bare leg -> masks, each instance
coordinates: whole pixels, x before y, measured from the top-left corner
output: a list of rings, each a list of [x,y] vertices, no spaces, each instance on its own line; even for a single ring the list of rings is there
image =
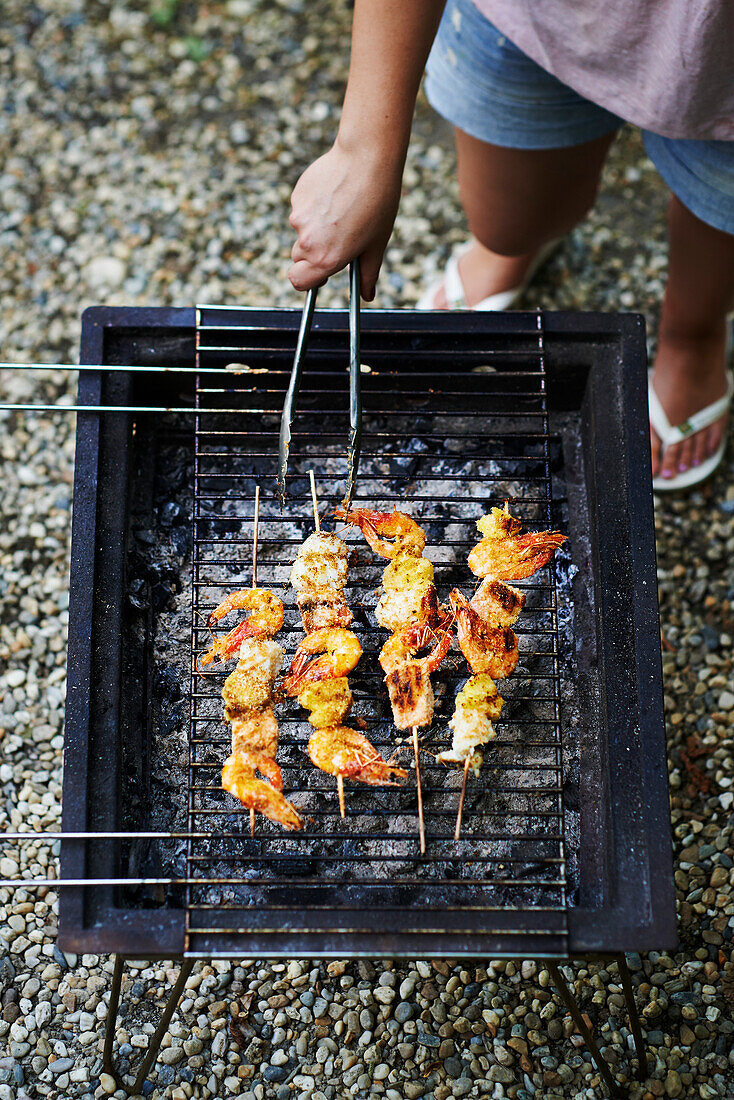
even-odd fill
[[[671,424],[678,424],[723,395],[726,389],[725,372],[726,314],[734,308],[734,237],[704,224],[674,197],[670,201],[668,217],[669,239],[669,259],[668,280],[661,313],[658,349],[654,365],[653,385]],[[709,428],[660,454],[660,441],[651,429],[653,475],[670,476],[699,464],[719,447],[725,431],[727,418],[723,417]]]
[[[510,149],[489,144],[455,129],[460,193],[475,245],[460,260],[459,269],[470,307],[490,294],[508,289],[520,283],[533,258],[545,243],[570,231],[592,206],[597,192],[599,176],[614,133],[579,145],[559,149],[533,150]],[[445,292],[442,287],[437,293],[435,308],[447,308]]]

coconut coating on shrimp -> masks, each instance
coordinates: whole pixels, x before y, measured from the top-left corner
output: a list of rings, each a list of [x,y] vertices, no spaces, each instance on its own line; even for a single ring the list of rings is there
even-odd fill
[[[383,575],[383,593],[376,606],[375,615],[379,624],[393,633],[415,624],[425,624],[432,627],[438,627],[445,615],[445,609],[439,604],[434,582],[434,566],[428,559],[401,552],[387,565]]]
[[[278,725],[272,707],[268,706],[260,710],[250,711],[244,714],[233,716],[231,720],[232,730],[232,752],[256,751],[261,752],[274,759],[276,755],[278,744]]]
[[[348,570],[348,550],[345,543],[335,535],[323,532],[313,532],[300,547],[290,575],[290,583],[299,593],[315,589],[340,590],[346,582]]]
[[[282,663],[284,651],[280,645],[271,639],[247,639],[241,647],[239,661],[234,671],[227,677],[222,690],[225,707],[225,720],[230,722],[237,716],[252,710],[261,710],[270,704],[274,682]]]
[[[353,620],[353,615],[347,604],[342,591],[321,587],[314,587],[305,589],[297,593],[297,601],[305,632],[309,634],[317,630],[329,627],[347,628]]]
[[[454,714],[448,725],[453,730],[452,748],[437,755],[437,762],[463,764],[468,757],[472,757],[472,766],[476,772],[481,765],[482,759],[480,753],[476,752],[477,747],[497,738],[493,723],[500,715],[504,700],[498,693],[496,686],[489,675],[481,674],[470,678],[456,698]]]
[[[309,684],[298,696],[298,702],[305,709],[310,711],[308,722],[316,728],[331,726],[340,726],[350,711],[352,704],[352,694],[346,676]]]
[[[502,628],[511,627],[516,622],[526,603],[526,596],[521,590],[502,581],[494,581],[487,577],[482,583],[470,602],[472,607],[489,627]]]

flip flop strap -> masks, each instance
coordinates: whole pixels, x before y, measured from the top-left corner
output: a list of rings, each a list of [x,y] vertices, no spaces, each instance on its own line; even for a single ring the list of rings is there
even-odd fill
[[[444,288],[449,309],[461,309],[465,310],[469,308],[466,298],[465,291],[459,272],[458,265],[459,258],[467,248],[463,247],[454,250],[447,263],[444,275]]]
[[[684,422],[675,426],[671,425],[650,381],[649,385],[649,408],[651,425],[665,447],[681,442],[713,424],[728,411],[734,392],[734,381],[731,372],[727,372],[727,391],[724,396],[691,416]]]

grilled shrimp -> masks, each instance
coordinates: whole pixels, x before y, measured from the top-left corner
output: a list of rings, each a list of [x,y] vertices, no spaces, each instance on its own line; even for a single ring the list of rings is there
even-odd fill
[[[484,537],[471,551],[468,557],[469,567],[475,575],[497,581],[504,580],[518,580],[531,576],[550,561],[555,551],[566,541],[566,537],[559,532],[533,532],[501,538],[493,536]]]
[[[434,694],[429,675],[439,666],[451,645],[451,630],[447,627],[440,635],[425,625],[419,624],[394,634],[382,648],[379,659],[385,674],[385,678],[396,727],[400,729],[429,726],[433,720]],[[416,656],[420,651],[433,644],[433,649],[423,658]]]
[[[275,760],[278,744],[278,724],[271,706],[267,706],[260,710],[249,711],[243,714],[234,714],[231,719],[232,731],[232,752],[260,752]]]
[[[436,588],[432,585],[426,590],[386,591],[380,598],[375,608],[375,616],[378,623],[388,631],[399,631],[406,626],[415,625],[426,625],[433,628],[441,627],[446,617],[446,609],[439,603]]]
[[[293,806],[281,793],[282,781],[278,765],[264,754],[255,752],[234,752],[225,762],[222,772],[222,787],[240,800],[245,806],[258,812],[289,829],[303,829],[303,822]],[[255,769],[272,778],[274,782],[273,786],[256,777]]]
[[[232,593],[210,614],[207,625],[211,628],[232,610],[247,610],[253,612],[245,621],[249,626],[248,634],[262,634],[275,635],[283,625],[283,603],[271,590],[258,588],[239,589]]]
[[[505,627],[512,626],[517,620],[526,603],[526,596],[518,589],[501,581],[496,581],[486,577],[471,600],[471,605],[488,625],[492,627]]]
[[[473,673],[487,673],[498,680],[511,674],[517,663],[519,655],[516,635],[509,627],[497,628],[488,625],[460,592],[454,588],[450,594],[450,601],[456,615],[459,645]]]
[[[345,726],[337,725],[314,730],[308,744],[308,752],[313,765],[329,774],[345,777],[371,785],[397,785],[394,778],[407,778],[407,772],[385,762],[378,751],[362,733]]]
[[[342,507],[334,512],[337,517],[352,525],[357,525],[374,551],[384,558],[393,559],[401,552],[407,553],[415,557],[420,557],[425,546],[426,538],[422,529],[410,516],[395,509],[392,513],[375,511],[366,509],[353,509],[346,513]]]
[[[209,649],[201,659],[201,664],[205,665],[215,660],[228,660],[236,655],[245,638],[263,635],[272,636],[281,629],[284,619],[283,602],[269,589],[239,589],[231,594],[210,614],[207,624],[209,629],[233,610],[248,610],[253,612],[225,636],[215,639]]]
[[[347,676],[356,666],[361,656],[362,648],[356,636],[350,631],[343,628],[323,628],[309,634],[299,646],[291,664],[288,675],[283,681],[283,689],[291,696],[300,694],[308,684],[330,679]]]
[[[448,652],[451,642],[451,630],[447,627],[440,634],[424,624],[416,624],[391,636],[383,646],[379,656],[380,665],[387,674],[407,663],[417,663],[429,673],[436,670]],[[432,645],[432,649],[426,656],[419,658],[416,654]]]

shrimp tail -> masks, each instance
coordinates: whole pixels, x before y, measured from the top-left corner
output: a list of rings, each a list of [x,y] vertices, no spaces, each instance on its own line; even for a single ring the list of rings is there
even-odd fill
[[[258,771],[267,779],[273,788],[282,793],[283,785],[282,773],[280,767],[275,760],[264,752],[259,750],[245,750],[241,755],[250,767]]]
[[[241,753],[233,753],[225,762],[222,772],[222,787],[237,798],[245,806],[292,830],[303,829],[303,823],[294,806],[276,789],[268,783],[255,777],[254,767],[262,771],[260,760],[255,764],[251,757],[259,754]]]

